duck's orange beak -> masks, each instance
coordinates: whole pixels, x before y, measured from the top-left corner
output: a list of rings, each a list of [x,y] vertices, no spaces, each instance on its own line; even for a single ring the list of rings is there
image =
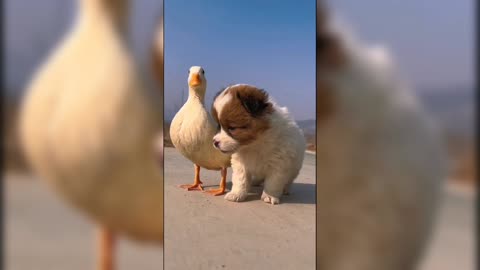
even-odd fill
[[[193,87],[196,86],[197,86],[201,84],[201,79],[199,74],[197,73],[193,73],[195,74],[192,74],[189,82],[189,86]]]

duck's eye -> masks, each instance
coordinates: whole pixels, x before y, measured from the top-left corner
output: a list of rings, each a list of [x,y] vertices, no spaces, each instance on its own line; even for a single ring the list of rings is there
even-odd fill
[[[188,75],[190,72],[190,68],[188,71]]]
[[[201,73],[204,74],[205,74],[204,70],[202,68]]]

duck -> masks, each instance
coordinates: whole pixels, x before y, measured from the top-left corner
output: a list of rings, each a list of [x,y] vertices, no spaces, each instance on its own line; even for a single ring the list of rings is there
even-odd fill
[[[188,80],[189,92],[188,99],[172,119],[170,127],[170,137],[175,148],[185,157],[194,163],[194,180],[193,184],[184,184],[179,187],[189,190],[198,190],[205,191],[203,187],[203,183],[200,179],[200,169],[216,170],[221,172],[221,178],[219,188],[215,189],[205,190],[211,194],[217,196],[225,194],[227,173],[227,168],[231,166],[231,155],[223,153],[213,146],[213,138],[217,130],[217,126],[205,107],[204,101],[206,92],[207,82],[205,75],[205,70],[200,66],[192,66],[189,70]]]
[[[163,170],[155,159],[155,143],[162,134],[162,107],[158,91],[150,91],[143,84],[137,71],[127,39],[129,0],[79,0],[77,21],[68,33],[37,70],[29,83],[21,108],[19,131],[25,155],[32,170],[54,190],[67,203],[98,227],[97,256],[98,270],[115,270],[115,240],[120,235],[139,241],[163,245]]]

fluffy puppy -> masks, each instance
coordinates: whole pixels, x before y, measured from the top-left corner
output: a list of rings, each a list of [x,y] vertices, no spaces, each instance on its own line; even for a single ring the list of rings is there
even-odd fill
[[[226,200],[237,202],[245,200],[250,186],[262,180],[264,181],[264,189],[261,197],[264,202],[278,205],[282,193],[286,194],[290,185],[297,176],[302,166],[306,144],[302,132],[290,116],[286,108],[277,106],[269,97],[265,91],[253,86],[244,84],[237,84],[220,91],[215,98],[212,108],[212,115],[219,125],[217,134],[213,137],[213,143],[216,148],[225,153],[233,153],[231,162],[233,171],[232,181],[233,186],[231,191],[224,196]]]
[[[320,11],[317,29],[317,207],[317,270],[415,270],[429,237],[437,208],[441,184],[446,175],[445,155],[437,129],[416,99],[412,91],[399,80],[387,51],[380,47],[365,46],[337,24],[328,24]]]

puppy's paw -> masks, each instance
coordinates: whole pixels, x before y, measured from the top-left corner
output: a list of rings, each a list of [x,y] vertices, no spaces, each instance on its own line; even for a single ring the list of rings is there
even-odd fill
[[[271,203],[273,205],[278,204],[280,203],[280,199],[276,197],[268,195],[267,193],[263,192],[261,198],[264,202],[269,203]]]
[[[224,198],[229,201],[236,202],[240,202],[245,200],[247,196],[247,193],[243,192],[235,192],[231,191],[227,193]]]

